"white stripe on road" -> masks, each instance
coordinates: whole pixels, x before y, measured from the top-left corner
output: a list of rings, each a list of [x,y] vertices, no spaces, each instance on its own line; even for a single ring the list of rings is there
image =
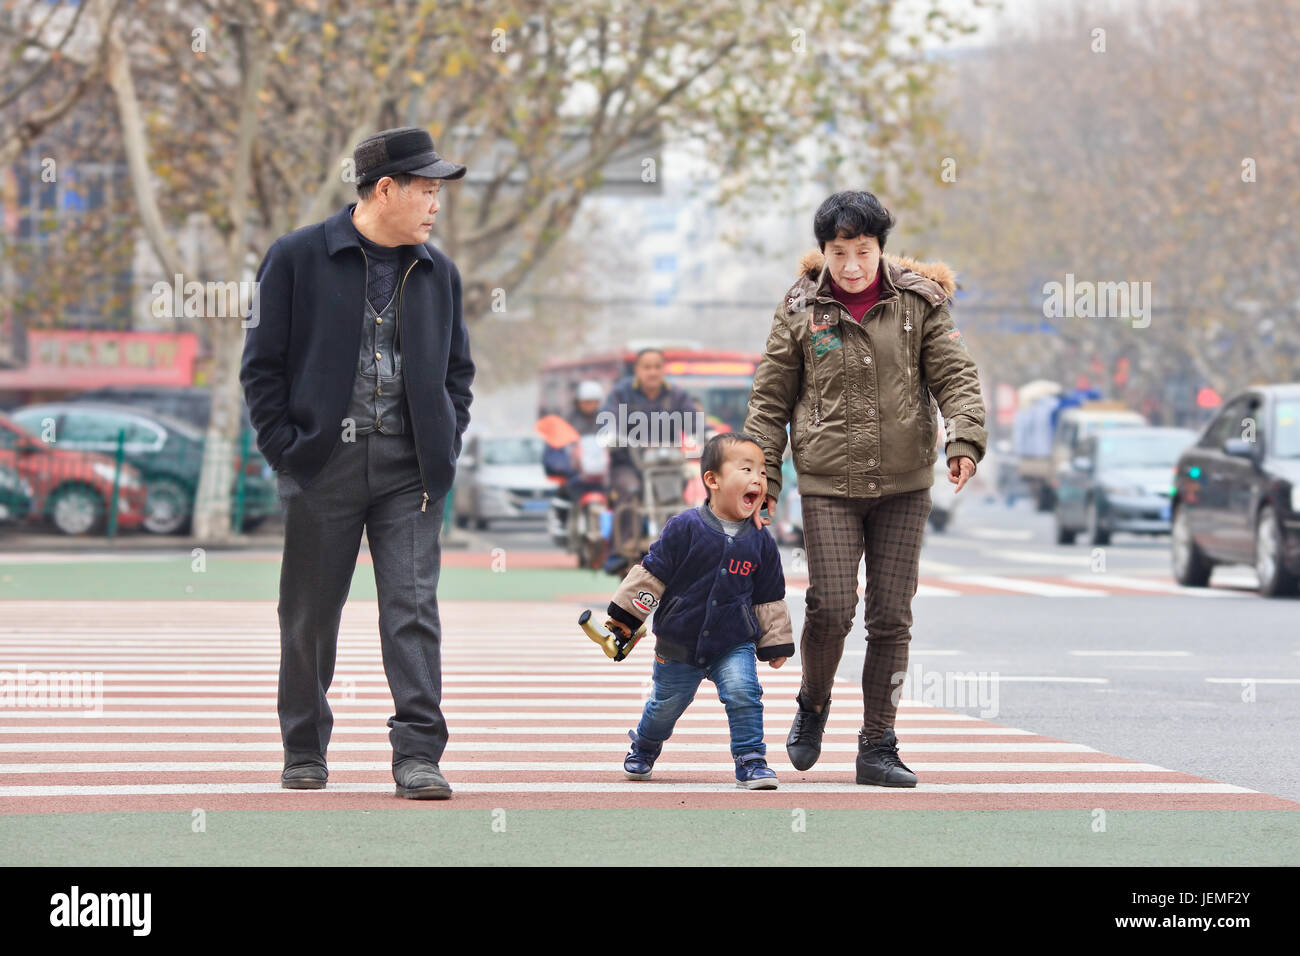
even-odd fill
[[[32,753],[129,752],[284,751],[280,741],[231,742],[209,741],[88,743],[84,742],[0,742],[0,753]],[[925,742],[907,744],[902,748],[906,753],[929,752],[954,753],[1096,753],[1096,749],[1080,744],[1061,743]],[[547,752],[611,752],[611,743],[589,742],[527,742],[528,751]],[[518,753],[523,745],[516,741],[458,743],[454,730],[449,751]],[[329,751],[386,751],[387,744],[344,741],[330,743]],[[714,743],[673,742],[673,750],[717,753],[719,745]],[[857,743],[825,743],[822,749],[823,753],[839,752],[857,754]]]
[[[585,673],[570,671],[565,673],[549,675],[510,673],[506,674],[473,673],[453,675],[443,681],[444,688],[455,690],[463,681],[476,681],[482,683],[545,685],[580,680],[589,680],[592,684],[613,685],[642,683],[650,679],[650,668],[642,667],[643,673],[626,670]],[[117,681],[155,681],[160,683],[212,681],[214,674],[191,674],[172,671],[160,674],[123,672],[105,676],[105,686],[116,686]],[[380,665],[375,665],[366,672],[378,671],[371,677],[348,671],[336,672],[334,682],[350,680],[388,686]],[[222,681],[240,684],[266,684],[269,675],[237,673],[219,676]],[[762,679],[763,684],[799,684],[800,674],[764,673]]]
[[[1031,540],[1034,532],[1030,529],[1010,529],[974,527],[966,530],[966,535],[970,537],[998,540]]]
[[[925,557],[921,557],[919,563],[920,574],[927,575],[958,574],[969,570],[966,566],[933,560]]]
[[[72,734],[121,735],[216,735],[281,734],[278,722],[270,720],[265,723],[238,726],[165,724],[103,726],[89,722],[73,725],[0,727],[0,735],[49,735]],[[579,726],[454,726],[451,732],[462,735],[586,735],[613,734],[624,737],[627,729],[611,727],[607,729]],[[1039,736],[1032,732],[1015,728],[978,727],[914,727],[900,728],[904,739],[916,735],[997,736]],[[728,732],[725,723],[709,727],[677,727],[673,735],[724,735]],[[388,732],[374,727],[350,726],[334,726],[333,734],[375,734]],[[634,719],[637,714],[630,712],[624,719]]]
[[[1054,552],[1039,552],[1008,549],[987,549],[984,554],[1020,563],[1043,564],[1050,564],[1080,568],[1090,568],[1090,553],[1076,554],[1062,554]]]
[[[1190,652],[1182,650],[1071,650],[1067,653],[1073,656],[1094,657],[1186,657],[1191,656]]]
[[[1220,684],[1233,684],[1237,685],[1248,684],[1295,685],[1300,684],[1300,678],[1260,678],[1242,677],[1240,678],[1205,678],[1205,682]]]
[[[1101,591],[1047,583],[1018,578],[987,575],[963,575],[949,579],[956,583],[1006,590],[1035,596],[1050,597],[1106,597],[1105,593]]]
[[[507,687],[484,685],[459,686],[444,695],[444,702],[457,699],[455,695],[497,694],[507,691],[518,691],[521,696],[550,694],[567,695],[549,699],[570,700],[576,696],[584,703],[621,702],[628,699],[642,700],[650,685],[648,674],[643,684],[623,687],[610,687],[597,685],[552,687],[547,686]],[[225,701],[237,700],[241,702],[268,701],[274,706],[276,699],[276,684],[270,683],[259,685],[193,685],[186,690],[203,693],[227,692],[235,697],[225,697]],[[386,684],[371,682],[358,682],[358,686],[349,701],[334,697],[334,693],[343,694],[342,689],[331,693],[330,702],[382,704],[392,699]],[[122,698],[116,695],[121,692],[157,692],[164,688],[155,683],[115,685],[106,681],[104,701],[107,705]],[[774,689],[793,698],[797,683],[783,687],[779,685]],[[179,694],[171,699],[175,702],[194,702],[188,694]],[[770,693],[774,691],[773,685],[763,681]],[[336,678],[335,684],[347,678]]]
[[[629,712],[606,712],[530,710],[522,709],[511,711],[474,711],[465,715],[476,720],[561,720],[594,721],[625,720]],[[130,711],[108,710],[101,716],[114,719],[151,719],[156,721],[186,719],[249,719],[258,717],[258,711],[218,710],[142,710]],[[974,721],[974,716],[937,712],[932,714],[916,713],[899,713],[895,720],[906,723],[917,721]],[[66,711],[38,710],[9,711],[0,709],[0,726],[10,719],[45,719],[68,716]],[[690,709],[679,718],[678,723],[715,722],[725,719],[725,714],[708,710],[709,702],[704,700],[699,707]],[[349,721],[372,720],[386,721],[391,715],[390,711],[361,712],[349,711],[335,716]],[[781,710],[765,704],[765,719],[779,721],[793,718],[795,710]],[[834,713],[828,720],[828,727],[850,727],[861,722],[847,713],[844,717]],[[459,702],[452,709],[458,712],[473,708],[472,702]],[[559,705],[572,707],[577,701],[560,701]],[[273,712],[274,708],[258,708]]]
[[[86,773],[237,772],[262,771],[280,773],[282,760],[260,761],[169,761],[41,764],[13,763],[0,764],[0,774]],[[1180,773],[1154,764],[1124,762],[1120,763],[988,762],[912,762],[907,765],[916,772],[1026,773],[1031,772],[1069,773]],[[446,773],[490,772],[584,772],[621,771],[620,757],[600,761],[515,761],[441,760],[438,767]],[[735,763],[724,761],[675,761],[659,759],[653,767],[657,772],[732,771]],[[379,761],[329,761],[330,772],[378,772],[391,770],[391,763]],[[844,773],[845,766],[822,765],[800,773]],[[769,753],[769,759],[781,770],[788,766],[781,757]]]
[[[1167,594],[1175,594],[1196,597],[1223,598],[1237,598],[1248,596],[1221,589],[1188,587],[1181,586],[1172,581],[1131,576],[1116,575],[1109,572],[1096,572],[1098,573],[1072,575],[1068,576],[1070,580],[1092,583],[1097,585]]]
[[[907,793],[981,794],[1252,794],[1258,791],[1233,785],[1213,783],[1080,783],[922,784],[915,788],[864,787],[848,783],[796,784],[790,788],[799,793],[856,794],[900,794],[895,799],[904,799]],[[286,791],[276,782],[269,783],[30,786],[0,786],[0,797],[52,797],[296,793],[318,793],[314,799],[325,801],[330,793],[393,793],[394,784],[332,784],[320,791]],[[454,783],[453,790],[460,794],[493,793],[539,794],[544,793],[727,793],[735,791],[734,784],[622,783],[553,783],[542,780],[514,783]]]
[[[963,596],[961,591],[923,583],[918,585],[916,593],[916,597],[942,597],[946,598]]]

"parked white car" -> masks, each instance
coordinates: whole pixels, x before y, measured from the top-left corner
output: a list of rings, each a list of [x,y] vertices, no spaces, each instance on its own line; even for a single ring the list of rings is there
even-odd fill
[[[467,437],[458,463],[453,502],[453,515],[458,526],[485,529],[491,521],[545,520],[550,502],[558,487],[545,473],[542,463],[544,442],[537,434],[527,433],[507,435],[478,434]]]

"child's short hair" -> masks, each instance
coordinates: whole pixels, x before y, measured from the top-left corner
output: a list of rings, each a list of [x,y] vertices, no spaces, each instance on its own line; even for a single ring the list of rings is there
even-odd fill
[[[730,448],[736,445],[748,443],[758,447],[761,455],[762,447],[755,438],[742,432],[725,432],[714,435],[705,445],[700,459],[700,476],[703,483],[705,473],[711,471],[718,474]],[[706,483],[706,502],[710,500],[710,492]]]

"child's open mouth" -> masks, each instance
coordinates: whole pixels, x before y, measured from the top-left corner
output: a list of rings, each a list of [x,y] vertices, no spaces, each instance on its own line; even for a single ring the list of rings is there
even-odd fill
[[[755,504],[758,498],[758,492],[751,492],[753,491],[745,493],[743,497],[743,503],[746,508],[752,508]]]

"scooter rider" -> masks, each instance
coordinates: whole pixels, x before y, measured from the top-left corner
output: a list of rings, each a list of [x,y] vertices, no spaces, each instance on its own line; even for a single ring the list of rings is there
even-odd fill
[[[572,502],[577,502],[586,490],[601,490],[599,485],[593,486],[583,478],[579,461],[580,447],[579,442],[575,441],[561,447],[547,447],[543,456],[543,464],[546,474],[565,478],[565,482],[557,492],[558,496]],[[604,389],[598,381],[586,380],[579,384],[575,397],[574,407],[565,418],[581,438],[595,434],[599,431],[597,417],[604,394]]]
[[[641,555],[629,552],[639,537],[637,523],[639,516],[635,509],[622,506],[629,500],[635,502],[642,493],[642,477],[628,449],[630,445],[661,444],[680,444],[689,430],[703,428],[703,412],[697,400],[686,391],[665,381],[664,353],[657,348],[644,348],[636,354],[633,379],[615,385],[599,415],[603,432],[610,440],[610,504],[614,511],[611,552],[605,571],[624,573]]]

